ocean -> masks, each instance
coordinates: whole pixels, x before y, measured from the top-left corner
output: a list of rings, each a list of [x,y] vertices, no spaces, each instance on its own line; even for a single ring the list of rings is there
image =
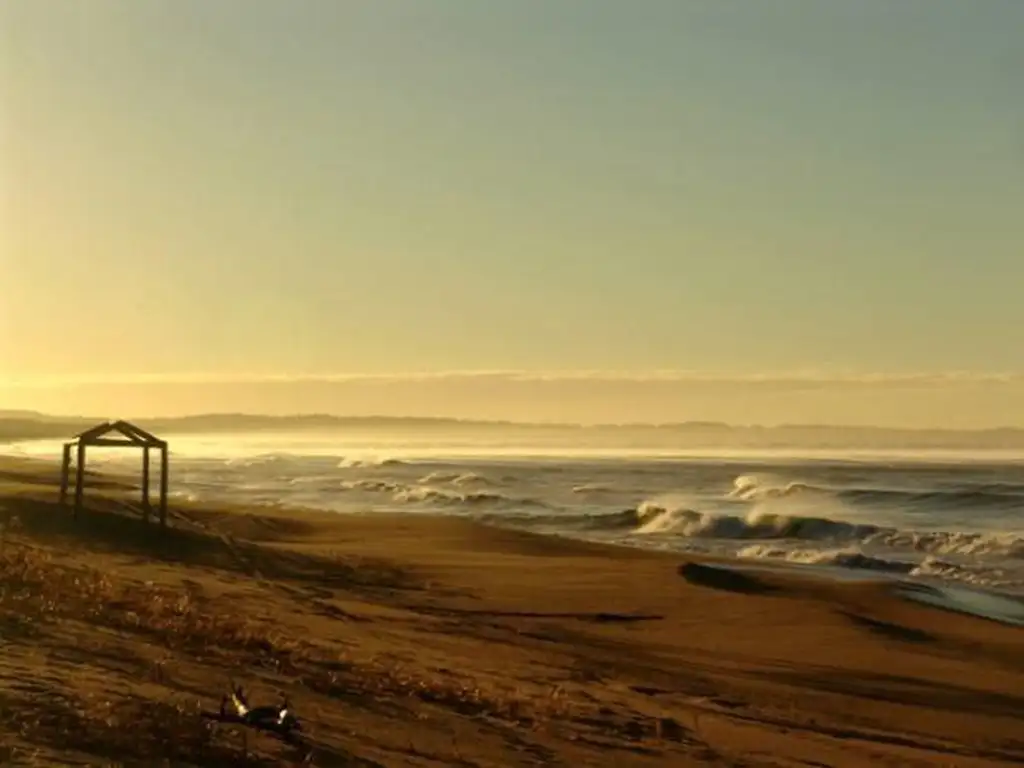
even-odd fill
[[[810,568],[839,577],[866,575],[966,586],[1024,595],[1024,456],[1011,454],[875,451],[825,452],[780,448],[767,451],[693,451],[686,454],[634,445],[597,449],[559,443],[506,445],[500,438],[448,438],[394,434],[351,435],[258,433],[246,435],[196,435],[172,437],[171,487],[174,497],[195,500],[223,500],[260,505],[314,507],[342,514],[394,513],[460,515],[491,524],[618,545],[727,557],[742,563]],[[90,448],[90,463],[129,472],[140,461],[136,453]],[[59,445],[49,441],[8,446],[5,452],[57,457]]]

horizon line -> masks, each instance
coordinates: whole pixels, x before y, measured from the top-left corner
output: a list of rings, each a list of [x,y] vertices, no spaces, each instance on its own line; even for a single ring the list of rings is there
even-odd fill
[[[1024,425],[1010,425],[970,428],[922,427],[892,427],[881,425],[850,425],[821,423],[740,424],[710,420],[696,420],[657,422],[598,422],[592,423],[570,422],[523,421],[499,419],[481,419],[439,416],[389,415],[351,415],[309,412],[299,412],[287,414],[273,414],[246,412],[200,412],[171,416],[133,417],[123,420],[131,422],[177,422],[207,419],[244,419],[282,422],[287,421],[331,421],[364,422],[380,421],[391,422],[425,422],[482,426],[494,426],[560,429],[645,429],[699,428],[714,429],[772,431],[791,430],[820,430],[903,433],[980,434],[1004,432],[1024,432]],[[24,409],[0,409],[0,422],[26,419],[41,422],[102,422],[116,419],[82,415],[54,414]]]

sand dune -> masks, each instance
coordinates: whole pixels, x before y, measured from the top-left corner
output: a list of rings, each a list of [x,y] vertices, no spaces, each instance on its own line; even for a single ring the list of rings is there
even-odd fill
[[[52,467],[0,463],[0,636],[0,764],[161,765],[289,765],[306,757],[317,766],[734,765],[754,766],[1009,765],[1024,762],[1024,630],[908,600],[886,583],[832,583],[784,573],[732,571],[717,564],[484,527],[466,521],[410,516],[337,516],[312,512],[181,505],[164,533],[127,514],[115,484],[94,487],[89,510],[76,525],[55,503]],[[232,680],[266,701],[285,693],[305,727],[303,748],[202,719]]]

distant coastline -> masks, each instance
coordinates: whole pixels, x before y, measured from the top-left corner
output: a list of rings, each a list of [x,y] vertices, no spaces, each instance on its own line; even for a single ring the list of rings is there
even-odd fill
[[[834,449],[1024,450],[1024,428],[1014,427],[971,430],[919,429],[830,425],[733,425],[716,422],[691,422],[656,424],[604,424],[540,423],[473,420],[441,417],[353,416],[318,414],[274,415],[214,413],[160,418],[128,417],[149,430],[170,434],[337,431],[431,433],[458,435],[510,434],[519,437],[535,436],[550,439],[588,440],[613,445],[643,444],[687,448],[755,448],[764,449],[789,447]],[[48,415],[36,411],[0,411],[0,443],[64,438],[105,419],[97,417]]]

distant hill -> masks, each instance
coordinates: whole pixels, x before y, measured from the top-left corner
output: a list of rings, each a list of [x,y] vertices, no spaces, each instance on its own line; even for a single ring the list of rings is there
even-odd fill
[[[180,434],[270,432],[346,431],[430,434],[504,434],[517,439],[585,441],[594,445],[676,448],[766,449],[800,447],[814,449],[987,449],[1024,450],[1024,429],[1012,428],[967,431],[955,430],[920,430],[819,425],[737,426],[714,422],[695,422],[660,424],[611,424],[587,426],[568,424],[535,424],[443,418],[374,416],[354,417],[319,414],[276,416],[245,414],[203,414],[172,418],[136,419],[138,424],[158,434]],[[0,442],[67,438],[99,422],[101,418],[55,416],[27,411],[0,411]]]
[[[80,425],[69,422],[53,421],[44,421],[22,418],[11,418],[0,416],[0,443],[36,439],[51,439],[65,436],[75,433]]]

